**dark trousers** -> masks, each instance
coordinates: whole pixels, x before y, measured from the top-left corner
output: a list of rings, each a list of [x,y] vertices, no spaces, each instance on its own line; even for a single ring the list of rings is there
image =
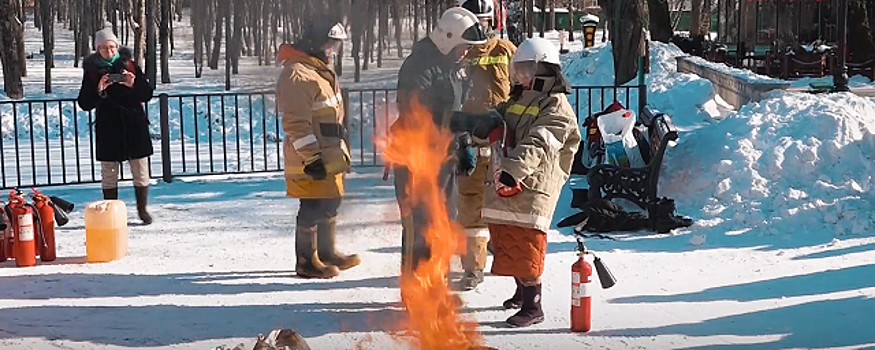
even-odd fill
[[[430,249],[425,240],[424,228],[429,225],[429,214],[423,203],[413,202],[410,196],[408,185],[410,180],[410,176],[407,168],[395,165],[394,170],[394,180],[396,199],[400,208],[402,220],[402,273],[415,271],[421,261],[430,258]],[[449,161],[442,168],[437,181],[446,199],[447,212],[451,220],[456,219],[456,209],[455,171],[456,167],[454,162]]]
[[[318,223],[327,221],[334,218],[338,215],[338,209],[341,203],[341,198],[325,198],[309,199],[301,198],[297,218],[297,227],[304,228],[315,228]]]

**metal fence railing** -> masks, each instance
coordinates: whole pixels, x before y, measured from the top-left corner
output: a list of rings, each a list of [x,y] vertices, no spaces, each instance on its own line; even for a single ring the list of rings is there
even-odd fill
[[[269,172],[279,171],[283,169],[281,117],[277,111],[273,92],[257,92],[184,94],[160,94],[145,105],[155,152],[149,159],[149,176],[169,182],[180,176]],[[0,101],[0,126],[2,130],[0,141],[0,186],[4,189],[16,187],[45,186],[100,182],[100,168],[95,159],[94,112],[81,110],[74,99]],[[343,98],[346,115],[347,141],[352,153],[352,165],[358,167],[381,166],[380,153],[375,141],[387,134],[388,128],[397,116],[396,93],[394,89],[343,89]],[[581,118],[602,110],[615,100],[640,113],[646,102],[646,94],[639,94],[643,86],[583,86],[574,88],[568,98]],[[123,179],[129,177],[126,163],[122,172]]]

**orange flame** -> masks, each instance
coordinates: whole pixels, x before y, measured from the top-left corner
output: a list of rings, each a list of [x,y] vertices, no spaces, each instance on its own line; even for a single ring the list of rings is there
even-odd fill
[[[415,337],[419,350],[468,350],[478,348],[483,338],[477,330],[477,321],[462,318],[459,312],[459,299],[450,293],[446,276],[450,266],[450,259],[457,251],[459,230],[449,219],[445,205],[446,199],[438,183],[439,172],[446,158],[452,135],[447,131],[438,129],[427,110],[414,99],[410,115],[404,115],[403,125],[392,131],[391,138],[376,140],[384,159],[390,163],[405,167],[409,170],[409,195],[407,206],[423,206],[428,216],[429,226],[425,228],[424,237],[430,248],[430,259],[420,262],[415,272],[402,276],[400,283],[402,296],[409,318],[406,326]]]

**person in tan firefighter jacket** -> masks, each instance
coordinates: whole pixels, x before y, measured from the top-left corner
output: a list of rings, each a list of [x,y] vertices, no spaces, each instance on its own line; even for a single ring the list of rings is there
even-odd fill
[[[344,112],[337,78],[331,67],[332,57],[346,35],[343,25],[333,21],[318,19],[308,24],[300,41],[293,45],[284,59],[282,72],[278,78],[276,88],[277,104],[282,116],[282,123],[285,134],[284,143],[286,190],[288,196],[300,199],[296,225],[296,275],[306,278],[333,278],[340,272],[360,264],[359,256],[339,254],[335,249],[336,220],[344,191],[343,182],[344,174],[350,164],[349,150],[344,140],[343,118]]]
[[[435,124],[444,129],[448,128],[452,111],[460,111],[470,85],[466,77],[463,60],[469,50],[475,45],[485,43],[486,39],[478,23],[477,17],[468,10],[454,6],[443,13],[434,30],[425,38],[415,43],[410,54],[405,60],[399,72],[397,85],[399,117],[390,129],[390,133],[407,128],[420,127],[409,121],[413,118],[405,117],[414,111],[413,103],[418,103],[430,113]],[[409,179],[408,171],[402,166],[390,165],[394,170],[394,185],[402,219],[402,274],[413,272],[421,261],[431,256],[423,234],[423,227],[427,227],[427,214],[421,204],[411,202],[407,186]],[[455,216],[454,203],[456,163],[451,149],[439,175],[439,182],[447,198],[448,212],[452,220]]]
[[[487,140],[466,136],[462,136],[463,143],[459,149],[459,175],[457,179],[458,195],[458,222],[465,228],[466,248],[462,260],[464,275],[460,282],[462,290],[473,290],[483,281],[487,255],[487,246],[489,234],[486,224],[481,219],[489,159],[489,145]],[[468,75],[473,85],[468,99],[463,106],[462,111],[472,113],[485,113],[499,104],[508,100],[511,84],[509,78],[509,62],[517,48],[509,41],[497,37],[492,29],[494,18],[493,0],[461,0],[459,6],[469,10],[478,17],[481,27],[488,38],[485,44],[475,46],[466,57]]]
[[[494,252],[491,274],[514,277],[517,287],[513,296],[503,303],[506,309],[521,308],[505,322],[512,326],[523,327],[543,322],[544,316],[541,306],[541,282],[547,245],[546,233],[549,229],[560,192],[570,174],[571,166],[581,138],[574,111],[566,97],[571,92],[569,84],[561,72],[558,50],[553,44],[543,38],[530,38],[522,43],[512,58],[511,69],[516,84],[512,90],[510,100],[488,113],[477,115],[455,115],[451,120],[451,130],[456,132],[468,130],[475,136],[488,137],[492,146],[490,169],[492,190],[486,192],[482,218],[488,224]]]

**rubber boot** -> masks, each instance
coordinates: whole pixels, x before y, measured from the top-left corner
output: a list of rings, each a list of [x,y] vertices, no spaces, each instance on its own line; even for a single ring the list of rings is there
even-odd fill
[[[516,287],[515,292],[511,298],[504,301],[502,306],[506,309],[520,309],[522,305],[522,293],[523,287],[519,280],[515,279]]]
[[[461,257],[464,273],[461,282],[463,290],[468,291],[474,290],[478,285],[484,281],[484,271],[486,263],[487,250],[486,248],[488,239],[484,237],[466,237],[466,253]]]
[[[103,194],[103,199],[106,200],[117,200],[118,198],[118,188],[110,188],[108,189],[104,189],[102,190]]]
[[[324,264],[319,257],[316,247],[316,227],[308,228],[296,227],[296,239],[295,243],[296,251],[296,273],[299,277],[306,278],[319,278],[326,279],[335,277],[339,275],[339,269],[335,266]]]
[[[360,264],[361,260],[356,254],[346,255],[340,253],[336,251],[336,219],[332,218],[327,220],[319,222],[317,226],[317,244],[319,256],[324,264],[336,266],[339,270],[347,270]]]
[[[136,204],[138,215],[144,225],[148,225],[152,223],[153,219],[147,210],[148,196],[148,186],[140,187],[135,185],[134,190],[135,190]]]
[[[516,314],[508,318],[506,321],[511,327],[526,327],[543,322],[544,320],[544,316],[541,304],[541,283],[533,286],[523,286],[522,291],[522,307]]]

